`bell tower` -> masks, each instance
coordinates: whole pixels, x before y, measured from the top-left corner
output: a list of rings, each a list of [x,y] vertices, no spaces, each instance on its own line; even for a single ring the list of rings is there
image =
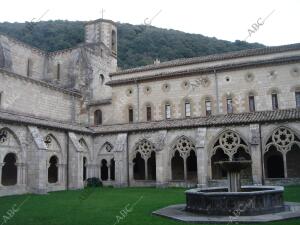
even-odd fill
[[[117,57],[117,27],[116,23],[110,20],[103,19],[100,19],[92,21],[86,23],[85,26],[85,42],[88,43],[98,43],[102,42],[107,48],[109,48],[113,56]]]

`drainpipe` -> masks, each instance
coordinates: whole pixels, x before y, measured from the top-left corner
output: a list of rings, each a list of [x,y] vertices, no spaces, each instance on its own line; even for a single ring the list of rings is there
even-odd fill
[[[221,113],[220,112],[219,105],[219,96],[218,81],[216,69],[214,69],[215,86],[216,87],[215,90],[216,88],[215,92],[216,91],[215,95],[216,93],[216,98],[217,110],[217,114]]]
[[[261,163],[262,169],[261,167],[262,172],[262,176],[261,177],[262,181],[262,185],[265,185],[264,168],[263,152],[262,143],[262,139],[261,128],[261,124],[259,124],[259,129],[260,143],[260,147],[261,159]]]
[[[136,79],[135,82],[137,90],[137,122],[141,121],[140,120],[139,113],[140,115],[140,109],[139,94],[139,85]]]

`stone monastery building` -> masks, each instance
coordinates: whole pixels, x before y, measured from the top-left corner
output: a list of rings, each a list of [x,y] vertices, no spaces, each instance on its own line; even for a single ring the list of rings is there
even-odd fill
[[[50,53],[30,46],[5,35],[0,36],[0,196],[27,193],[45,193],[51,191],[83,188],[87,178],[99,177],[105,185],[112,185],[116,187],[137,186],[196,186],[223,185],[226,181],[226,173],[215,163],[216,161],[242,158],[252,160],[252,167],[242,173],[243,182],[254,184],[275,184],[300,183],[300,44],[261,48],[208,56],[175,60],[121,71],[117,71],[117,26],[113,21],[102,19],[85,23],[85,42],[74,48]]]

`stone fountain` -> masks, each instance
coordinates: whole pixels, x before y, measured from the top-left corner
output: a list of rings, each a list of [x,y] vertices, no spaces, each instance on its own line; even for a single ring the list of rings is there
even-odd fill
[[[245,169],[253,163],[247,160],[237,160],[235,161],[225,161],[215,162],[227,171],[228,187],[197,188],[186,191],[186,205],[173,205],[153,212],[154,214],[186,222],[210,223],[214,222],[219,223],[228,223],[234,219],[234,222],[245,222],[243,223],[264,222],[282,220],[292,218],[300,218],[300,203],[296,203],[284,202],[283,197],[284,188],[280,186],[241,186],[241,171]]]

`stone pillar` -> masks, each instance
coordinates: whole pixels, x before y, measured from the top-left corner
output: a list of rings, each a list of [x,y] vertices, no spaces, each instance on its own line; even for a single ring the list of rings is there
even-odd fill
[[[27,152],[27,158],[31,160],[29,164],[27,164],[28,170],[28,175],[27,186],[29,187],[29,191],[36,194],[46,194],[47,192],[47,184],[48,186],[47,173],[48,169],[47,164],[47,147],[44,142],[43,138],[37,127],[32,126],[28,126],[28,129],[31,135],[32,140],[33,140],[28,147]]]
[[[115,182],[114,186],[117,187],[125,187],[129,185],[128,180],[128,175],[129,177],[128,170],[128,152],[127,133],[119,133],[117,137],[115,150],[114,154],[115,162]]]
[[[66,184],[65,183],[65,170],[66,164],[60,164],[56,165],[58,166],[58,183],[62,185]]]
[[[252,177],[254,185],[262,185],[262,175],[263,177],[262,170],[262,165],[261,150],[260,129],[260,125],[258,124],[251,124],[249,128],[250,130],[250,148],[250,152],[252,163],[251,168],[252,166]]]
[[[23,179],[23,163],[16,163],[17,169],[17,185],[21,185],[24,184]]]
[[[206,128],[198,128],[196,132],[196,146],[197,168],[198,186],[201,187],[206,187],[208,184],[208,158],[207,149],[205,148],[206,142],[206,135],[207,131]]]
[[[69,139],[69,163],[68,161],[69,167],[69,175],[68,173],[69,181],[69,188],[72,189],[82,189],[84,188],[83,175],[83,151],[82,147],[79,143],[79,141],[75,133],[70,132],[68,133]]]
[[[167,182],[166,181],[165,170],[167,167],[167,162],[164,157],[164,152],[162,151],[157,151],[156,154],[156,186],[159,187],[165,187]]]
[[[162,130],[157,133],[157,137],[155,141],[156,145],[156,150],[157,150],[155,154],[156,160],[156,187],[166,187],[167,185],[167,172],[169,169],[168,155],[165,153],[168,153],[167,149],[164,148],[166,148],[165,143],[167,134],[167,130]]]
[[[2,167],[3,167],[5,163],[0,163],[0,189],[2,186]]]

